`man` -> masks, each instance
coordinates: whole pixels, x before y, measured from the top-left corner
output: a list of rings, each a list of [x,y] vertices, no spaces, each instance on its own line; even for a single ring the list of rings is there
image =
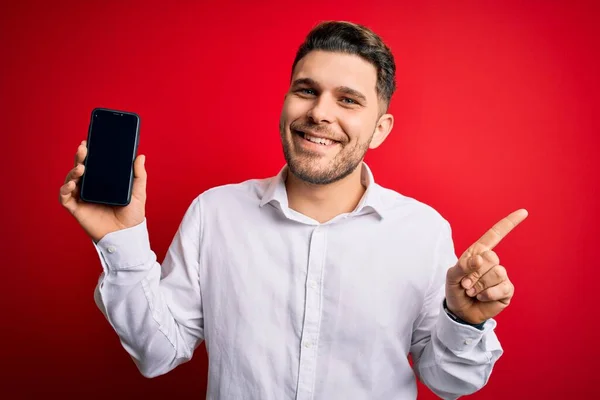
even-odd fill
[[[133,198],[128,207],[114,208],[80,202],[77,185],[84,171],[85,141],[77,149],[76,162],[60,190],[60,200],[94,241],[103,269],[95,293],[97,303],[144,377],[163,375],[188,359],[203,340],[209,356],[208,399],[415,399],[417,390],[413,370],[430,389],[445,399],[475,392],[486,384],[502,349],[494,333],[494,317],[509,304],[515,290],[492,248],[528,214],[520,209],[497,223],[459,258],[455,256],[449,223],[431,207],[378,185],[363,159],[367,150],[380,146],[392,129],[394,117],[386,112],[395,87],[395,66],[392,54],[378,36],[363,26],[342,22],[326,22],[311,31],[297,53],[281,115],[280,132],[286,164],[277,176],[213,188],[196,197],[189,207],[161,266],[151,248],[145,220],[146,174],[143,155],[135,160]],[[412,354],[413,369],[407,355]]]

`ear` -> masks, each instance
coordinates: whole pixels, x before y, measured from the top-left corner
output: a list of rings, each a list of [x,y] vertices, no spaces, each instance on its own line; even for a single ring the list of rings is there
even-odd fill
[[[392,114],[383,114],[379,119],[372,139],[369,148],[374,149],[378,147],[382,144],[389,134],[393,128],[394,118]]]

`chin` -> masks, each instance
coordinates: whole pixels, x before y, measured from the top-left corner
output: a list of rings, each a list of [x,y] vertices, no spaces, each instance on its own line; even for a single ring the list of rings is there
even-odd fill
[[[336,182],[345,178],[352,173],[361,162],[364,151],[358,151],[354,154],[340,154],[342,150],[328,154],[321,154],[309,152],[297,146],[291,133],[288,130],[287,135],[282,135],[282,144],[285,160],[291,173],[299,179],[305,182],[316,185],[324,185]]]
[[[337,166],[328,161],[326,165],[322,165],[322,160],[314,160],[298,159],[302,157],[292,157],[287,163],[290,170],[297,178],[305,182],[316,185],[324,185],[333,183],[342,179],[349,175],[354,169],[349,166],[345,168],[341,168],[341,166]]]

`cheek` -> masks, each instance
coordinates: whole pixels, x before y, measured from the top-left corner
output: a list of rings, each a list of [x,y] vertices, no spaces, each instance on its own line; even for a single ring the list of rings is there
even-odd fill
[[[367,118],[363,115],[354,114],[352,115],[348,115],[341,121],[340,126],[348,136],[351,142],[365,142],[372,135],[374,123],[371,122],[369,118]]]
[[[299,118],[303,116],[307,113],[308,109],[307,102],[293,97],[288,97],[284,102],[282,112],[282,119],[288,123]]]

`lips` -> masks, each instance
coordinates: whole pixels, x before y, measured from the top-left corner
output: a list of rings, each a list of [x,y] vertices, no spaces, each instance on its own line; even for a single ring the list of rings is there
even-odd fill
[[[324,146],[330,146],[339,143],[339,141],[313,134],[305,132],[298,130],[292,129],[292,132],[298,135],[309,142]]]

